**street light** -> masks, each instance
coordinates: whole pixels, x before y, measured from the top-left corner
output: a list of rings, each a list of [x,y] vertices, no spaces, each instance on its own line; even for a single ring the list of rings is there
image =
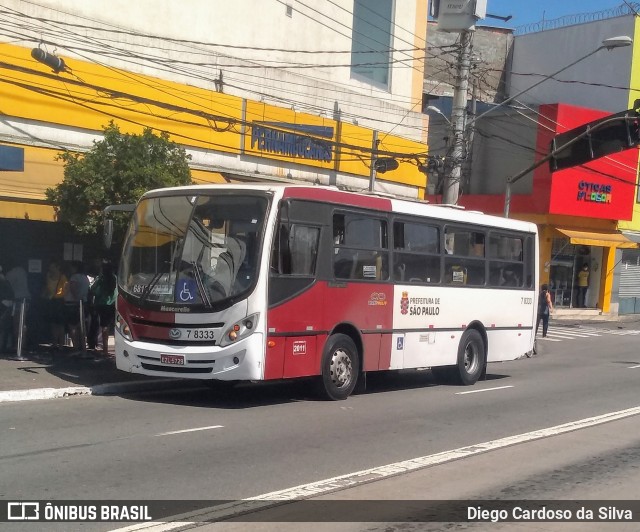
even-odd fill
[[[489,109],[472,119],[467,125],[470,125],[477,121],[496,109],[505,105],[515,100],[525,93],[570,68],[580,62],[588,58],[603,49],[611,50],[617,48],[630,46],[633,42],[631,38],[627,36],[610,37],[603,40],[601,45],[597,48],[555,72],[546,76],[534,84],[501,102],[497,105]]]
[[[449,118],[438,108],[434,106],[427,106],[426,111],[431,111],[436,113],[443,117],[450,126],[451,122]]]
[[[628,36],[619,36],[610,38],[604,39],[599,47],[562,68],[552,74],[546,76],[541,80],[500,103],[498,106],[491,108],[473,119],[470,124],[476,121],[495,109],[508,103],[516,99],[526,92],[582,61],[586,59],[603,49],[611,50],[617,48],[630,46],[634,41]],[[511,194],[511,185],[551,158],[551,153],[545,158],[519,173],[514,176],[507,177],[506,182],[504,210],[504,217],[509,217]]]

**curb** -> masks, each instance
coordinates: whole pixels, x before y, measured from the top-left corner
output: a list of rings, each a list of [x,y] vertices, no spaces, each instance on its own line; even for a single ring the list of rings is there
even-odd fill
[[[77,396],[89,396],[93,395],[97,396],[110,395],[131,392],[135,392],[178,388],[192,383],[183,379],[163,379],[161,380],[149,380],[99,384],[91,387],[85,386],[77,386],[61,388],[43,388],[20,390],[0,391],[0,403],[36,400],[44,400]]]

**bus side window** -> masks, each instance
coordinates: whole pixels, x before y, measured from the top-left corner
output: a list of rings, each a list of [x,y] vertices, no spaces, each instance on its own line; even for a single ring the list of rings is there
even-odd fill
[[[292,224],[288,227],[283,223],[279,229],[271,259],[271,274],[313,276],[315,272],[317,260],[320,231],[320,227],[307,226],[299,224]]]
[[[333,265],[333,271],[336,279],[348,279],[374,281],[387,280],[389,276],[389,263],[387,223],[384,219],[364,213],[348,212],[344,213],[336,212],[333,216],[333,242],[334,246]]]
[[[290,272],[290,253],[288,247],[288,238],[289,232],[287,227],[285,224],[281,224],[278,228],[273,247],[271,257],[271,265],[270,269],[272,274],[286,274]]]
[[[447,283],[455,285],[463,285],[467,283],[468,276],[466,268],[457,264],[453,264],[448,267],[447,272]]]
[[[399,282],[410,283],[424,283],[435,284],[440,282],[441,275],[440,246],[440,230],[437,226],[418,221],[402,220],[395,220],[393,227],[394,240],[393,244],[394,252],[394,279]]]

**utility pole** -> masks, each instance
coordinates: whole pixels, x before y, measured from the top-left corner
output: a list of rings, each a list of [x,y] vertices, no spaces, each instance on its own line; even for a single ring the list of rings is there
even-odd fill
[[[458,55],[451,121],[453,132],[453,143],[450,158],[451,162],[449,175],[445,179],[443,194],[443,204],[457,204],[464,159],[466,139],[467,96],[468,90],[473,31],[463,30],[460,34],[460,50]]]
[[[474,138],[475,131],[474,122],[472,121],[466,123],[466,139],[467,147],[465,154],[464,163],[462,169],[462,185],[469,187],[470,185],[470,179],[472,172]],[[471,93],[471,107],[470,112],[471,116],[475,116],[477,111],[477,85],[473,83]],[[468,187],[465,193],[469,193]]]
[[[376,164],[378,147],[379,142],[378,137],[378,130],[373,130],[372,141],[370,167],[369,191],[373,192],[375,189],[375,185],[377,172],[377,168]]]

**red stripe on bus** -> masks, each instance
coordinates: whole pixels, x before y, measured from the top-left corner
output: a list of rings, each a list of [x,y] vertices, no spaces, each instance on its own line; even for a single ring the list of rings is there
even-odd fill
[[[299,198],[331,203],[369,208],[385,211],[391,211],[392,205],[390,199],[342,192],[338,190],[329,190],[321,188],[303,187],[292,187],[284,189],[283,198]]]

